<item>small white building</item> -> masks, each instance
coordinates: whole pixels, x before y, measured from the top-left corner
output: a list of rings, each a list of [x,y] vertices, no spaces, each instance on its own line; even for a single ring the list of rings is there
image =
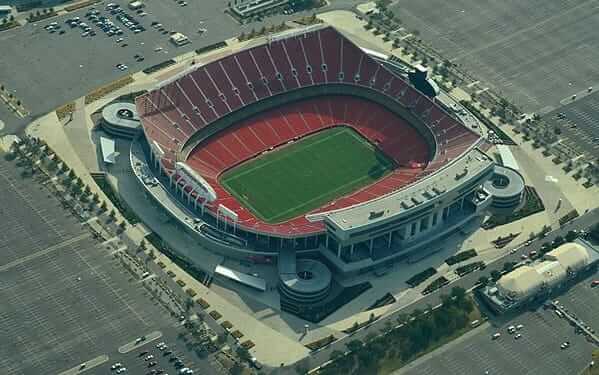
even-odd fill
[[[178,32],[173,34],[170,37],[170,41],[177,46],[181,46],[186,44],[189,43],[189,39],[183,34]]]
[[[136,10],[141,9],[145,7],[145,5],[143,2],[139,1],[134,1],[130,3],[129,2],[128,8],[132,10]]]

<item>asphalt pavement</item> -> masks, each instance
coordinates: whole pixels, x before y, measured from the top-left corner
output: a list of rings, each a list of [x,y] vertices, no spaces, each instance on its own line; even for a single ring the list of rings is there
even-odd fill
[[[482,82],[474,88],[480,90],[490,87],[529,113],[548,107],[559,107],[561,100],[599,82],[599,65],[595,63],[599,57],[599,38],[594,31],[599,25],[599,11],[594,0],[513,0],[491,1],[468,0],[454,1],[436,0],[420,1],[398,0],[391,7],[406,28],[430,44],[447,58],[469,72]]]
[[[107,368],[114,361],[129,362],[118,350],[122,345],[144,335],[157,331],[162,332],[162,340],[177,343],[178,351],[193,368],[209,373],[215,372],[208,360],[201,360],[176,338],[183,329],[180,323],[155,301],[151,301],[149,294],[138,280],[123,268],[115,254],[118,250],[95,239],[71,212],[64,209],[61,202],[37,180],[21,176],[15,162],[0,161],[0,211],[2,218],[0,225],[0,249],[3,255],[0,261],[0,301],[0,332],[4,333],[0,345],[0,373],[8,375],[19,374],[49,374],[70,373],[86,362],[85,372],[108,374]]]

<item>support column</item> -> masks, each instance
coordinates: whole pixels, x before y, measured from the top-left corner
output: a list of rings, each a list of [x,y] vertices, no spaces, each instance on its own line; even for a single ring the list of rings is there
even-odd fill
[[[339,242],[338,244],[337,257],[340,258],[341,258],[341,245]]]
[[[329,246],[329,238],[328,233],[325,238],[325,246],[328,250]]]
[[[393,232],[389,232],[388,237],[388,248],[390,249],[392,241],[392,236]]]
[[[350,248],[350,256],[353,256],[354,254],[354,250],[355,244],[352,244]]]
[[[370,257],[372,257],[373,251],[373,247],[374,239],[372,239],[370,240],[369,249],[369,253]]]

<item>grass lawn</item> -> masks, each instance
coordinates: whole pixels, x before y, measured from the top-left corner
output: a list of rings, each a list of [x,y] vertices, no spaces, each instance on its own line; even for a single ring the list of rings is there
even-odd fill
[[[224,173],[219,183],[258,217],[268,223],[280,223],[310,211],[373,182],[388,174],[394,167],[394,163],[375,147],[353,130],[345,127],[338,127],[325,130],[296,142],[247,162]]]

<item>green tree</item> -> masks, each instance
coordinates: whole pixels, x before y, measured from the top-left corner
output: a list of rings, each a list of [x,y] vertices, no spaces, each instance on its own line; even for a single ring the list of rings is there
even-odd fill
[[[500,279],[501,277],[501,273],[499,271],[495,270],[494,269],[491,273],[491,277],[493,281],[496,281]]]
[[[514,262],[505,262],[503,266],[503,270],[506,272],[509,272],[513,270],[514,266]]]
[[[451,290],[451,295],[455,300],[458,305],[462,303],[465,299],[466,295],[466,291],[464,288],[455,286]]]
[[[186,300],[185,304],[185,308],[188,313],[193,307],[195,303],[195,302],[192,298],[188,297]]]
[[[243,372],[244,367],[238,362],[235,362],[233,366],[231,367],[230,372],[231,375],[241,375]]]
[[[363,342],[359,340],[352,340],[346,344],[346,348],[347,347],[349,351],[356,352],[360,350],[363,346]]]
[[[335,361],[344,356],[344,354],[342,351],[338,350],[333,350],[330,355],[330,359],[331,361]]]
[[[483,276],[478,279],[478,283],[483,287],[487,286],[489,281],[488,277],[484,276]]]
[[[236,350],[236,353],[238,357],[245,361],[246,361],[250,360],[251,356],[251,355],[248,350],[242,346],[238,346]]]

